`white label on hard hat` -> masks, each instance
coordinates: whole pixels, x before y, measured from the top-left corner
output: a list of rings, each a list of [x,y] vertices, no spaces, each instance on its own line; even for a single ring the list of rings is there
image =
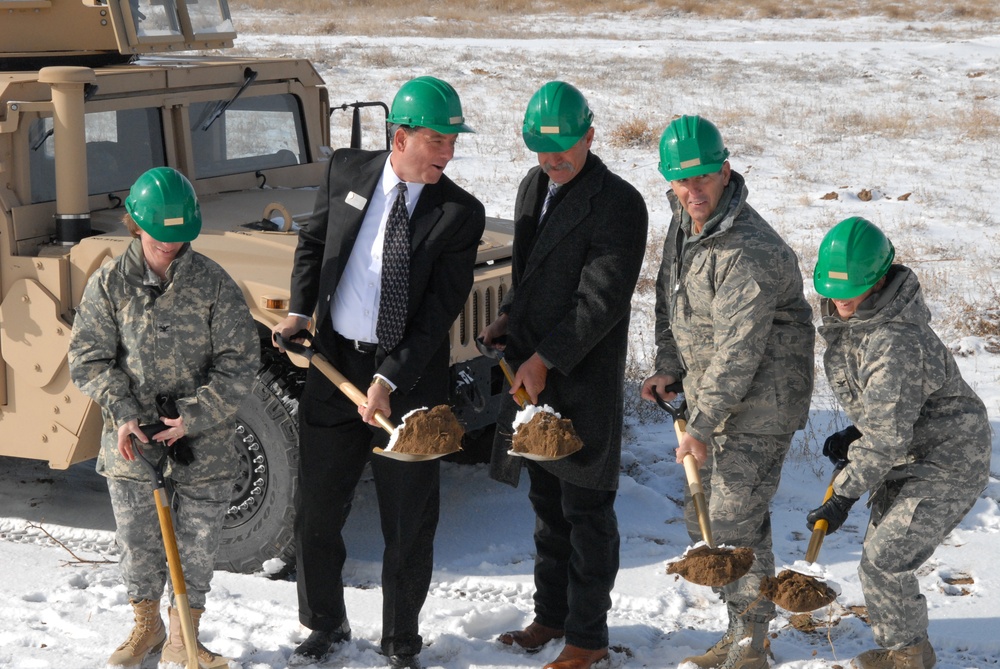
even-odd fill
[[[560,130],[559,126],[540,126],[540,133],[545,134],[559,134]]]
[[[838,272],[830,271],[828,274],[831,279],[845,280],[849,280],[849,276],[848,273],[842,272]]]
[[[459,124],[464,122],[464,116],[458,116],[456,117],[450,117],[449,122],[450,125]]]
[[[682,161],[679,166],[683,169],[699,166],[702,164],[700,158],[696,158],[686,161]]]
[[[183,225],[185,220],[182,216],[177,218],[165,218],[163,224],[166,227],[172,226]]]

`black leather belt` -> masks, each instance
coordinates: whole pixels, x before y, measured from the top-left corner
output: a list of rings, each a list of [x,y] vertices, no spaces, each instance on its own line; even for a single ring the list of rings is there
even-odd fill
[[[374,343],[364,342],[357,340],[349,339],[337,333],[338,337],[352,347],[356,351],[363,354],[375,354],[378,348],[378,344]]]

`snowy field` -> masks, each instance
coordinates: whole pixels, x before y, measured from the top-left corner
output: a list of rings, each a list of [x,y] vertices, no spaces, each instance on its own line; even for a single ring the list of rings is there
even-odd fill
[[[673,428],[659,409],[639,405],[636,388],[652,359],[652,283],[668,218],[666,183],[656,170],[659,133],[675,114],[703,114],[718,124],[732,153],[731,165],[746,176],[752,204],[793,244],[809,277],[820,238],[835,222],[859,214],[881,226],[922,281],[941,336],[959,352],[963,375],[985,400],[995,426],[1000,419],[996,317],[998,236],[993,162],[1000,151],[1000,40],[996,24],[895,22],[885,19],[710,21],[647,16],[535,17],[532,39],[450,38],[429,18],[427,38],[283,34],[261,29],[268,17],[254,15],[255,33],[240,35],[237,51],[310,58],[328,84],[332,104],[390,97],[411,76],[434,74],[455,85],[476,135],[463,136],[447,173],[483,200],[489,215],[511,217],[517,182],[534,161],[520,140],[520,122],[528,97],[546,80],[561,78],[584,90],[596,115],[595,153],[643,193],[652,216],[648,264],[634,301],[630,394],[618,505],[622,563],[610,616],[613,667],[666,669],[712,644],[725,628],[724,610],[709,590],[665,575],[665,563],[688,547],[680,511],[685,477],[673,460]],[[0,667],[18,669],[98,668],[130,629],[131,611],[113,559],[113,521],[104,483],[88,462],[61,473],[34,462],[1,459],[0,475]],[[489,481],[484,466],[445,465],[433,584],[422,617],[425,666],[444,669],[506,669],[540,667],[560,652],[557,644],[530,656],[496,644],[496,635],[532,620],[532,525],[526,478],[516,490]],[[931,636],[942,669],[988,668],[1000,665],[1000,574],[993,568],[1000,551],[1000,482],[995,475],[974,509],[919,573],[930,606]],[[836,603],[807,620],[781,615],[771,625],[774,667],[784,669],[836,668],[873,644],[856,571],[866,515],[859,504],[843,529],[825,540],[818,562],[844,590]],[[249,669],[281,669],[306,632],[298,625],[294,582],[219,572],[209,597],[202,636],[207,645]],[[802,559],[808,539],[804,513],[820,503],[832,467],[819,453],[824,436],[844,424],[819,373],[809,428],[796,437],[772,511],[778,565]],[[380,667],[380,540],[373,486],[362,482],[348,529],[347,607],[355,638],[322,666],[350,668]],[[334,114],[333,122],[346,129],[350,119]]]

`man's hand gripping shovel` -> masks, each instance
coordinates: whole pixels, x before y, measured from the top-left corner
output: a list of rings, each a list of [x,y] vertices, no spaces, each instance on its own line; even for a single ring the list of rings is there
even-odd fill
[[[199,669],[198,652],[198,644],[186,590],[186,584],[180,559],[163,472],[169,449],[164,446],[162,454],[155,462],[143,452],[141,441],[132,435],[133,450],[148,469],[154,488],[154,497],[172,585],[174,593],[175,606],[178,612],[181,625],[181,629],[187,655],[187,669]]]
[[[694,504],[703,540],[711,548],[715,548],[705,494],[700,477],[698,464],[695,456],[689,453],[683,459],[683,464],[691,497]],[[671,415],[676,436],[679,446],[685,433],[686,423],[686,400],[676,407],[665,401],[653,387],[652,391],[658,405]],[[664,388],[665,392],[683,393],[683,384],[678,381]]]
[[[669,564],[666,573],[675,573],[695,584],[718,587],[739,579],[749,571],[754,558],[752,550],[748,548],[717,547],[712,532],[709,512],[696,458],[688,452],[682,460],[690,493],[705,546],[699,546],[687,550],[682,558]],[[657,404],[671,415],[679,446],[686,432],[686,400],[676,407],[665,401],[653,387],[652,392]],[[664,388],[667,393],[683,393],[682,382],[678,381]]]
[[[312,336],[308,331],[304,330],[287,339],[279,334],[275,333],[274,338],[281,348],[306,358],[343,393],[359,407],[367,403],[368,399],[366,394],[361,391],[311,346],[292,341],[292,339],[302,339],[311,340]],[[394,432],[396,428],[385,415],[377,411],[374,418],[384,430],[390,434]]]
[[[478,350],[486,357],[497,360],[498,364],[508,383],[513,389],[514,385],[514,373],[508,362],[504,358],[503,351],[506,341],[506,335],[496,338],[492,344],[486,344],[481,336],[476,338],[475,342]],[[526,389],[522,385],[515,393],[515,400],[522,409],[532,404],[530,397]]]
[[[522,408],[514,422],[515,434],[511,449],[508,454],[535,460],[558,460],[576,452],[583,447],[583,443],[573,429],[571,421],[561,418],[548,405],[540,406],[533,403],[527,390],[521,385],[514,393],[515,402]],[[507,339],[505,335],[495,339],[487,345],[481,336],[475,339],[478,350],[484,355],[496,360],[511,388],[515,387],[515,374],[502,353]],[[557,454],[544,453],[544,444],[536,443],[530,436],[522,439],[519,425],[528,424],[546,426],[542,429],[564,445]],[[524,410],[534,407],[530,412]]]
[[[275,342],[283,349],[306,358],[343,393],[359,407],[367,404],[369,398],[318,352],[310,346],[291,341],[295,339],[311,340],[312,334],[304,329],[289,339],[274,333]],[[422,461],[440,457],[461,449],[460,443],[456,443],[453,448],[446,449],[441,453],[421,454],[413,454],[397,453],[388,449],[374,448],[375,453],[400,460],[411,461]],[[374,416],[379,425],[394,438],[398,438],[400,429],[405,429],[405,423],[398,428],[380,411],[376,411]]]

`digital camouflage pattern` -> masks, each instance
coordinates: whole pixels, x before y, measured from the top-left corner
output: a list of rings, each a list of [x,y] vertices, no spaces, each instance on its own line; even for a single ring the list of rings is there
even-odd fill
[[[686,430],[706,444],[714,431],[759,434],[788,434],[805,427],[812,390],[814,333],[812,311],[803,294],[802,276],[795,253],[747,202],[748,191],[742,176],[734,171],[716,212],[698,236],[692,237],[691,221],[672,191],[667,194],[674,214],[664,244],[657,289],[655,338],[657,347],[656,372],[682,378],[690,413]]]
[[[748,573],[739,579],[715,590],[729,606],[732,611],[765,616],[768,621],[775,616],[774,602],[760,596],[760,583],[764,576],[775,576],[769,507],[780,481],[781,469],[793,435],[759,435],[732,433],[713,436],[711,465],[702,469],[701,474],[711,521],[713,537],[717,545],[749,547],[754,551],[755,559]],[[685,521],[689,536],[694,543],[703,539],[694,506],[686,488]],[[753,609],[747,609],[755,601]]]
[[[859,571],[876,641],[884,648],[896,649],[916,644],[926,638],[927,609],[915,572],[973,505],[987,483],[991,450],[991,431],[985,405],[962,378],[953,356],[930,326],[930,313],[924,301],[917,276],[903,265],[894,265],[888,272],[886,286],[860,304],[856,313],[845,321],[840,319],[830,299],[822,302],[823,324],[819,331],[828,344],[824,359],[827,377],[847,416],[863,435],[848,448],[849,463],[833,484],[836,493],[852,499],[870,491],[872,511]]]
[[[158,420],[155,395],[163,392],[175,397],[195,459],[190,465],[178,465],[167,459],[166,475],[171,481],[177,507],[174,524],[191,607],[202,608],[208,591],[236,469],[231,420],[243,398],[249,394],[259,362],[259,343],[253,322],[239,287],[215,262],[185,246],[167,270],[167,281],[161,286],[147,282],[140,241],[135,238],[124,254],[101,267],[89,280],[75,318],[69,353],[70,372],[75,385],[101,405],[105,422],[97,468],[108,480],[117,527],[116,539],[121,552],[121,569],[130,599],[160,599],[167,576],[164,551],[149,472],[141,460],[126,461],[117,449],[117,427],[134,418],[144,425]],[[153,461],[158,459],[163,446],[152,444],[143,447]]]
[[[733,171],[716,211],[697,236],[692,236],[692,222],[671,190],[668,195],[674,213],[663,247],[656,302],[656,373],[682,378],[689,411],[687,432],[709,446],[709,461],[701,472],[716,541],[720,544],[752,547],[757,558],[748,575],[717,591],[739,612],[759,597],[760,578],[774,573],[769,506],[779,482],[781,467],[794,431],[805,426],[812,392],[814,332],[811,309],[804,297],[802,278],[795,253],[747,202],[748,191],[742,176]],[[685,508],[691,540],[701,540],[692,503]],[[762,599],[750,613],[772,618],[775,605]]]
[[[168,464],[167,477],[180,481],[232,480],[235,463],[230,422],[243,398],[250,392],[261,355],[256,330],[239,287],[215,262],[185,246],[167,270],[168,282],[161,288],[144,284],[145,273],[140,242],[136,238],[122,256],[104,265],[90,278],[76,315],[68,356],[73,383],[101,406],[105,422],[97,468],[105,476],[143,481],[149,477],[141,462],[123,460],[117,449],[117,427],[134,418],[144,425],[159,420],[154,397],[163,392],[175,397],[196,461],[184,467]]]
[[[160,600],[169,574],[151,482],[135,482],[131,480],[108,478],[108,485],[116,521],[116,539],[119,549],[119,565],[130,600]],[[225,514],[229,506],[231,487],[216,481],[188,485],[174,482],[172,503],[175,534],[190,606],[194,608],[205,608],[206,595],[209,591]],[[175,603],[171,592],[171,606]]]

